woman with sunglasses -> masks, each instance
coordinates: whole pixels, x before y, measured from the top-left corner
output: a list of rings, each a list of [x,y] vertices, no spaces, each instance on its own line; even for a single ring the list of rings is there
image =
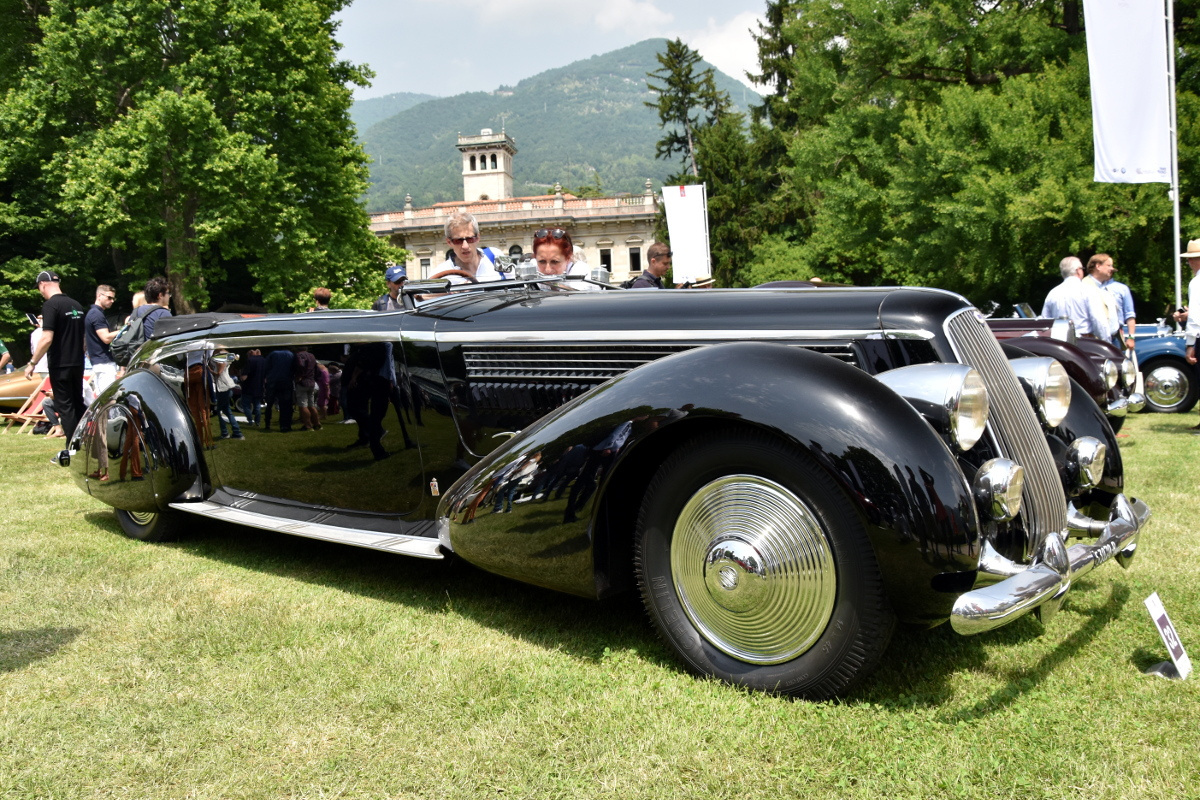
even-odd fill
[[[539,273],[546,276],[567,275],[588,275],[588,269],[586,263],[573,261],[574,251],[571,236],[566,230],[559,228],[537,230],[534,234],[533,251]],[[588,291],[599,289],[595,285],[584,282],[572,282],[571,287],[579,290]]]

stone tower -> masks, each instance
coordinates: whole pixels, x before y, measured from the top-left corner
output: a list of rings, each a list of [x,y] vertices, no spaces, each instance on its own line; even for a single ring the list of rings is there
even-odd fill
[[[512,157],[517,153],[515,141],[504,132],[497,134],[485,127],[478,136],[465,136],[459,133],[457,146],[462,154],[463,194],[464,202],[475,202],[481,200],[501,200],[513,197]]]

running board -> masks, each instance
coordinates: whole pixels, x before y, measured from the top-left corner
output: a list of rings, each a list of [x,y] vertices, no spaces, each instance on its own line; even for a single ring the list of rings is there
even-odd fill
[[[170,503],[170,508],[232,523],[276,532],[341,543],[426,559],[444,559],[437,538],[389,533],[382,533],[279,518],[205,501]]]

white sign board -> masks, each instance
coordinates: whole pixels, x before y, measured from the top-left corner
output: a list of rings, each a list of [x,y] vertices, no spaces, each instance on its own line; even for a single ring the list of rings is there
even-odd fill
[[[1094,181],[1125,183],[1171,182],[1170,82],[1167,43],[1167,19],[1164,0],[1085,0],[1086,36],[1090,75],[1094,145]]]
[[[1167,615],[1159,596],[1155,592],[1144,601],[1152,619],[1157,627],[1163,642],[1170,654],[1172,660],[1180,677],[1186,679],[1192,670],[1190,661],[1174,627]]]
[[[665,207],[672,254],[672,277],[675,285],[711,276],[711,264],[709,247],[706,184],[677,186],[662,186],[662,196]]]

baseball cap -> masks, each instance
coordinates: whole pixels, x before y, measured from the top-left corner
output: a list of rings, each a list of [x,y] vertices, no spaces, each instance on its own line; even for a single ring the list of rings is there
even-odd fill
[[[390,282],[397,283],[407,279],[407,276],[405,267],[397,265],[390,265],[385,272],[385,279]]]
[[[52,271],[45,270],[38,273],[36,280],[36,284],[40,285],[41,283],[48,282],[59,282],[60,278],[58,274]]]

